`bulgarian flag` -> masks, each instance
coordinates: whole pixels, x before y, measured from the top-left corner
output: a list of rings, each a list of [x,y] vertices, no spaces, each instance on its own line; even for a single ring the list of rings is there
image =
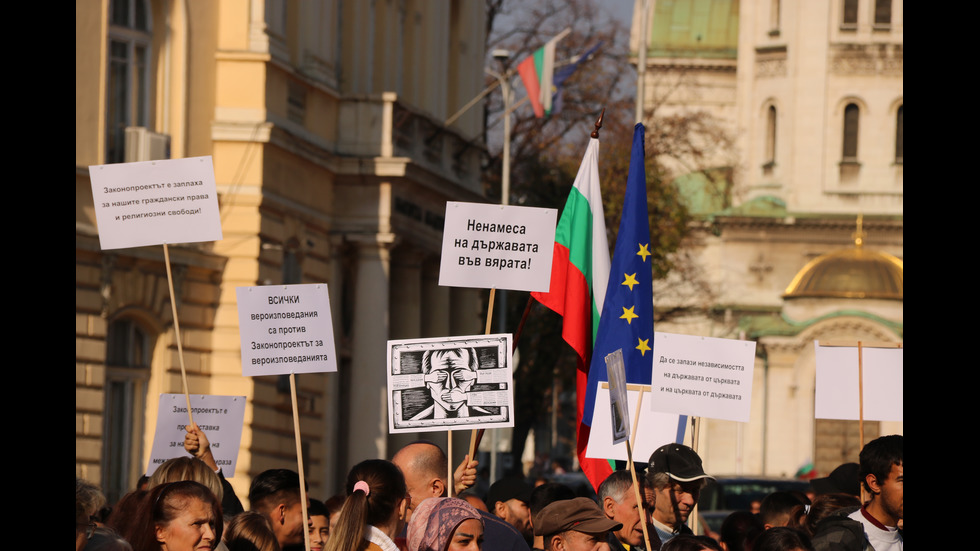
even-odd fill
[[[578,357],[576,382],[577,400],[577,454],[583,471],[595,488],[613,471],[609,462],[602,459],[585,458],[585,452],[589,437],[590,426],[582,423],[590,361],[610,271],[610,259],[598,177],[598,139],[591,138],[586,152],[558,224],[556,231],[550,288],[548,293],[532,292],[534,298],[563,317],[563,338],[576,352]]]
[[[555,48],[557,42],[570,33],[570,29],[566,29],[550,40],[543,46],[522,61],[518,66],[518,72],[527,91],[530,103],[537,118],[542,118],[551,112],[552,107]]]

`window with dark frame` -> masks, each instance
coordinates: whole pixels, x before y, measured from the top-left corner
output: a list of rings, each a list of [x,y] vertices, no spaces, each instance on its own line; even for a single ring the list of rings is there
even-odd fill
[[[846,162],[853,161],[857,161],[860,109],[856,104],[852,103],[846,106],[844,112],[843,145],[842,160]]]

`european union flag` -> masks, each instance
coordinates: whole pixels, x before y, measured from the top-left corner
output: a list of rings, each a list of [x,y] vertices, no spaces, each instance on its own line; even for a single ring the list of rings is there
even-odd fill
[[[594,409],[597,383],[607,380],[604,356],[622,348],[627,383],[651,385],[653,353],[653,311],[650,236],[644,161],[645,155],[645,128],[641,122],[635,125],[623,210],[612,260],[607,289],[594,347],[586,394],[583,422],[590,426]]]

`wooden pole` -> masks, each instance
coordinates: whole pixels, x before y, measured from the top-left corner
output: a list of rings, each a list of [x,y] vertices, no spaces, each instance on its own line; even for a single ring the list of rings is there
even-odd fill
[[[698,521],[699,512],[697,503],[694,504],[691,515],[688,520],[688,524],[696,536],[701,534],[701,527]],[[692,435],[692,449],[697,453],[699,438],[700,422],[698,417],[692,416],[692,424],[693,428]]]
[[[309,536],[309,530],[307,529],[305,519],[309,519],[307,507],[307,497],[304,470],[301,448],[301,439],[295,377],[295,373],[290,373],[289,378],[291,393],[291,398],[294,430],[298,470],[300,481],[300,485],[302,516],[304,520],[304,536],[305,550],[310,551],[311,547]]]
[[[862,346],[860,339],[857,343],[858,357],[859,385],[859,437],[860,446],[862,450],[865,443],[864,432],[863,403],[863,369]]]
[[[181,340],[174,288],[168,246],[165,242],[163,247],[167,277],[172,309],[175,337],[178,349],[178,353],[183,389],[185,396],[190,425],[194,424],[186,374],[186,370],[182,350]]]
[[[641,525],[645,544],[645,549],[651,549],[643,498],[641,494],[632,454],[632,447],[635,442],[635,438],[638,431],[638,425],[639,415],[644,389],[641,387],[639,391],[630,438],[627,442],[628,464],[632,478],[634,490],[638,508],[640,512]]]
[[[482,433],[484,429],[472,429],[470,442],[468,450],[468,460],[472,462],[478,442],[482,437]],[[487,317],[485,327],[485,334],[489,335],[491,330],[492,316],[495,294],[495,288],[491,288],[489,297]],[[455,481],[453,479],[453,486],[455,485]],[[452,464],[452,460],[450,460],[450,465]]]

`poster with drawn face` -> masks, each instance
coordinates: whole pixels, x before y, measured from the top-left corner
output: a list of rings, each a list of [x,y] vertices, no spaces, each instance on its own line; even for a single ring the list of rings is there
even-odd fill
[[[513,381],[511,361],[512,336],[507,334],[388,341],[388,371],[389,429],[390,433],[513,427]]]

